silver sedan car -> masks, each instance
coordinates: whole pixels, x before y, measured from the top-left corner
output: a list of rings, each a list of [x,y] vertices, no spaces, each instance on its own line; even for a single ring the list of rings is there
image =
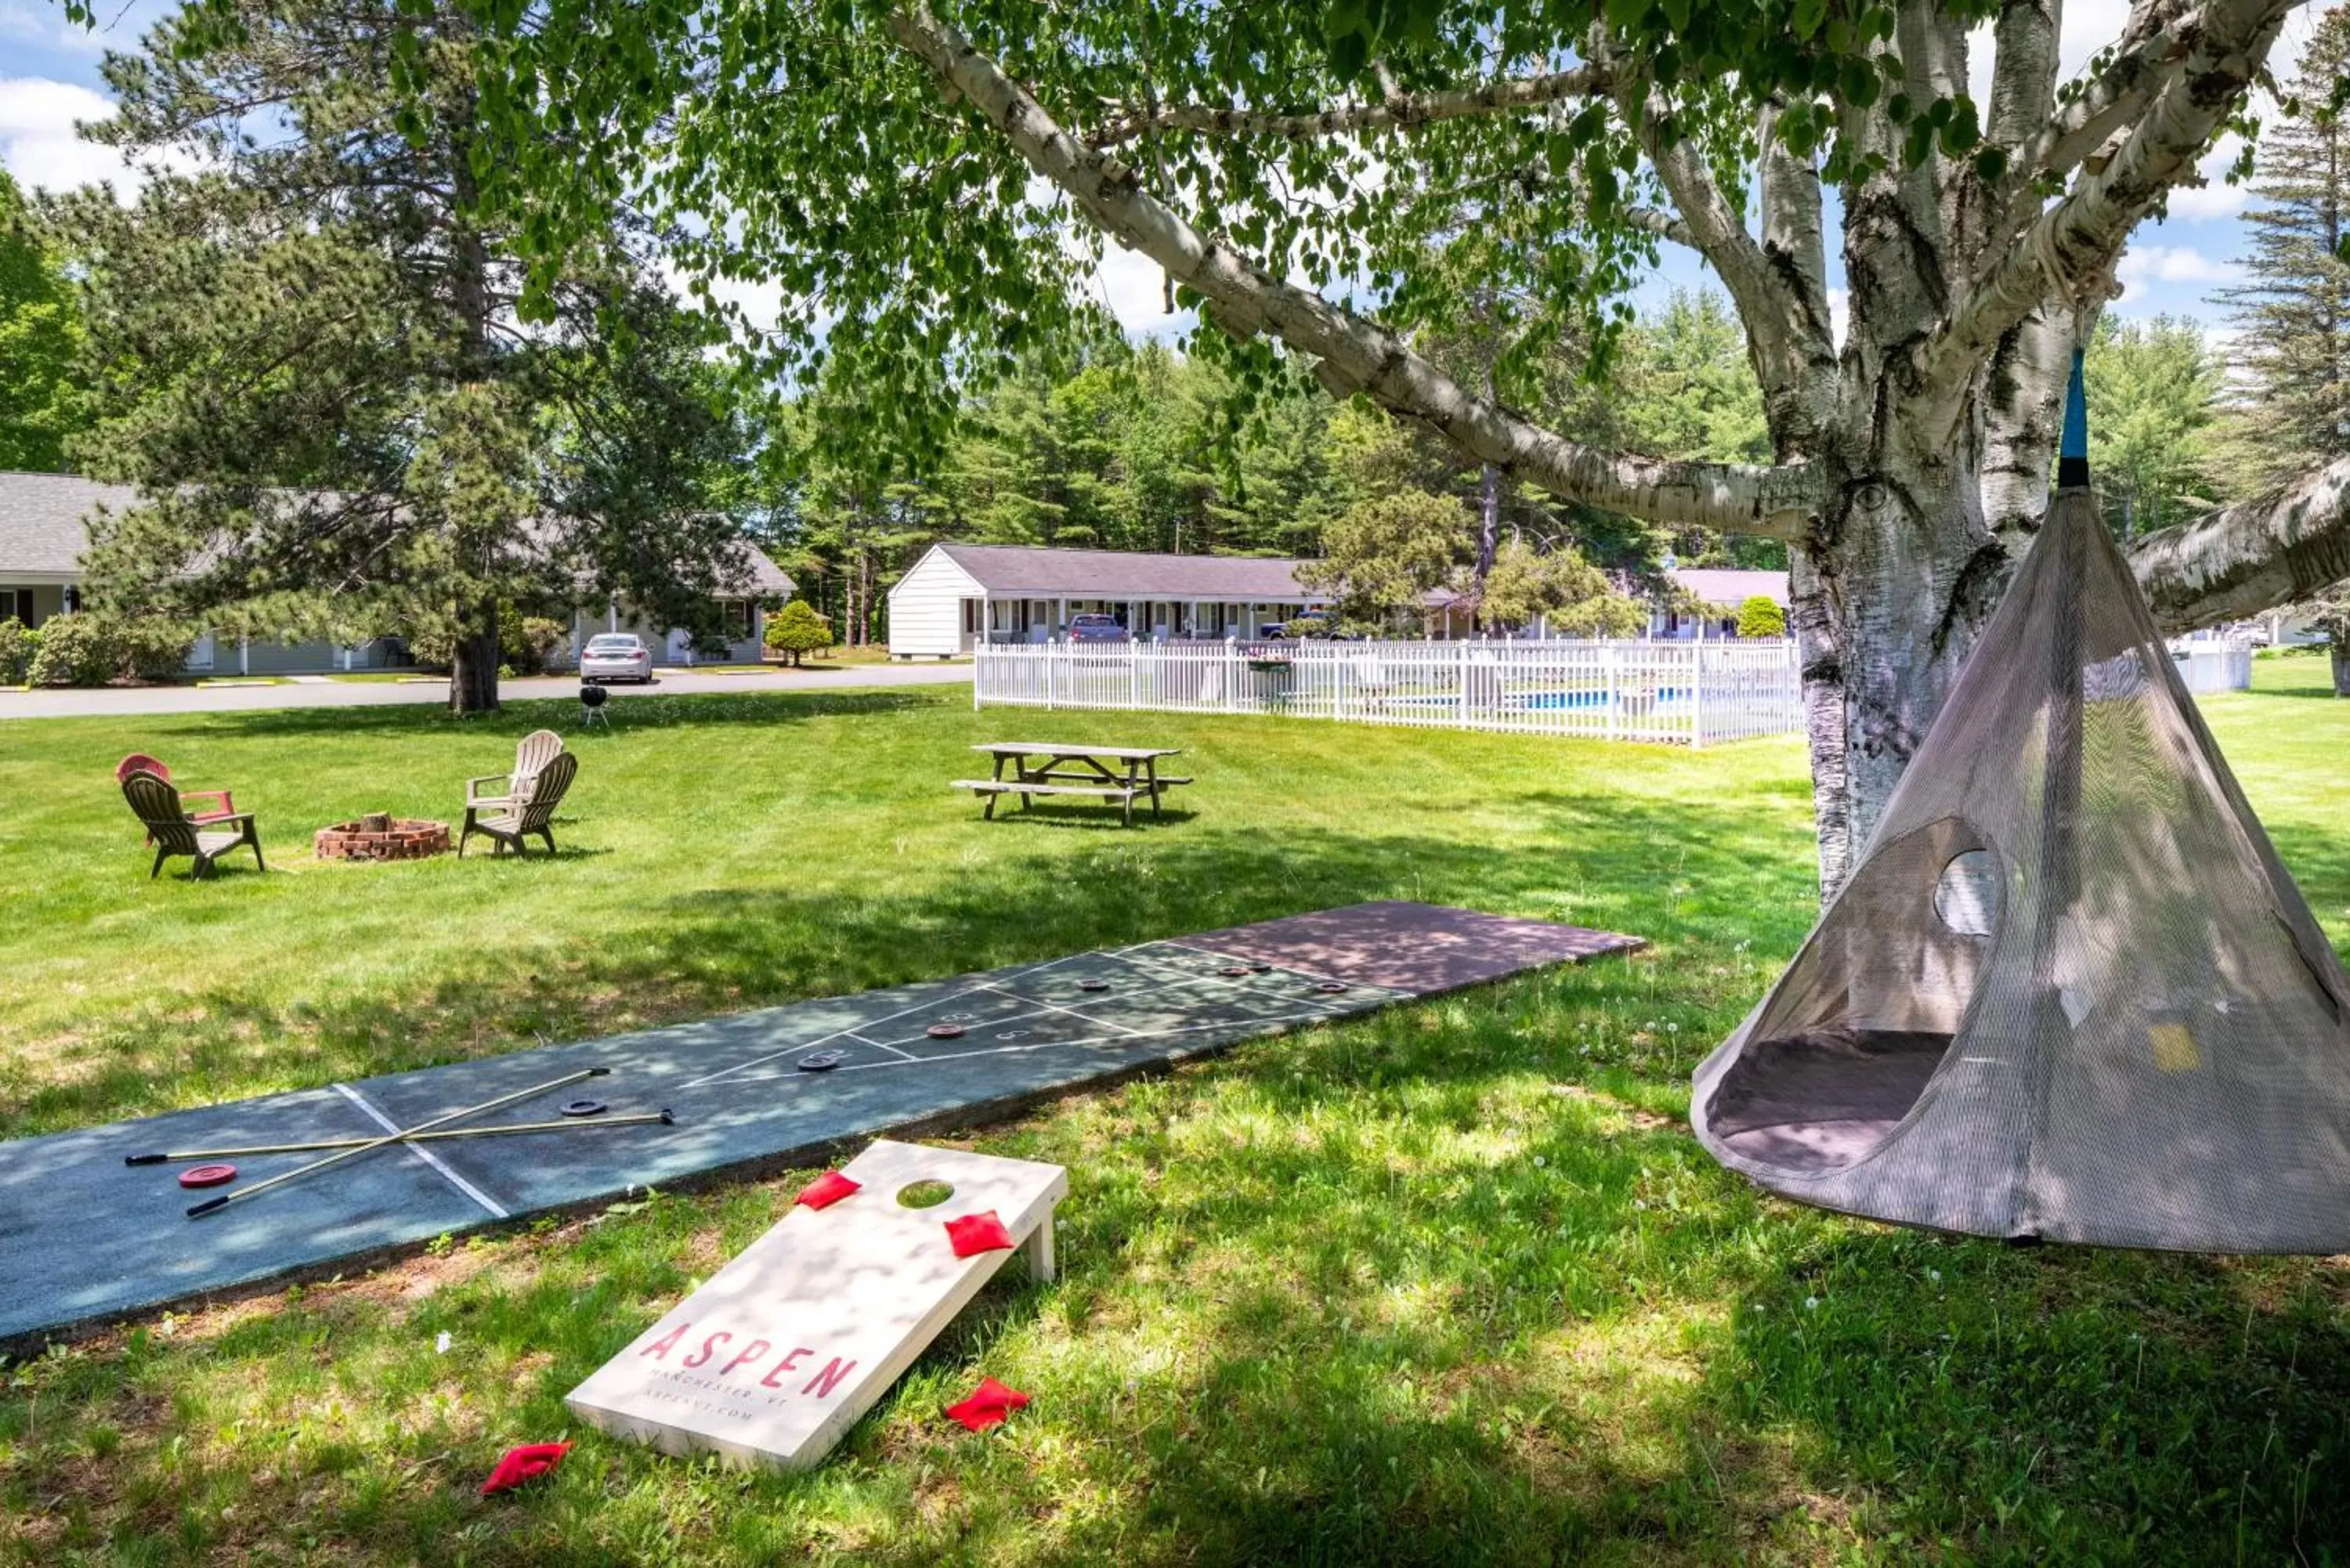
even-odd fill
[[[592,636],[581,654],[578,674],[583,682],[601,684],[618,680],[649,683],[652,679],[651,653],[639,638],[632,634],[608,633]]]

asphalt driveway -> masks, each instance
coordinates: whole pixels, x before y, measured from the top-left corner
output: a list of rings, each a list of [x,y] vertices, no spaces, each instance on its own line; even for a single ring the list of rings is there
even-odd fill
[[[286,684],[0,691],[0,719],[100,715],[166,714],[319,707],[346,707],[447,702],[446,679],[409,681],[352,681],[316,679]],[[830,670],[778,670],[740,674],[719,674],[681,669],[659,670],[653,685],[608,687],[614,698],[718,691],[794,691],[966,683],[972,679],[969,664],[929,663],[857,665]],[[540,677],[503,681],[502,696],[514,700],[568,697],[578,690],[575,678]]]

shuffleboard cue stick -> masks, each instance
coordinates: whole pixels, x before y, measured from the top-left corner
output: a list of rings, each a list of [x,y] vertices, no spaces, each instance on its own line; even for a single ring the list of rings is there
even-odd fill
[[[389,1146],[451,1122],[493,1110],[590,1077],[608,1075],[609,1068],[597,1065],[563,1077],[440,1116],[414,1127],[394,1132],[335,1153],[246,1188],[193,1205],[187,1210],[188,1217],[195,1218],[371,1150]]]
[[[407,1140],[423,1142],[502,1136],[515,1134],[637,1125],[657,1122],[673,1125],[673,1112],[666,1109],[658,1112],[595,1118],[572,1118],[474,1128],[456,1128],[411,1134]],[[355,1148],[372,1140],[361,1137],[344,1138],[213,1149],[154,1152],[123,1157],[127,1167],[191,1160],[230,1158],[273,1154]]]

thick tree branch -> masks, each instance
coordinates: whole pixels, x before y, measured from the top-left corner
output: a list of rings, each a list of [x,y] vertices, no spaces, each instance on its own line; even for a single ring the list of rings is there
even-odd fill
[[[2051,297],[2079,299],[2104,288],[2131,230],[2173,187],[2192,177],[2203,150],[2241,101],[2296,0],[2212,0],[2176,72],[2162,88],[2117,155],[2103,170],[2084,170],[2068,194],[2033,222],[1993,267],[1962,296],[1918,357],[1918,382],[1954,418],[1971,379],[2004,335]],[[1928,421],[1934,428],[1947,428],[1948,417]]]
[[[1805,298],[1800,272],[1783,272],[1746,229],[1695,142],[1686,136],[1667,141],[1659,123],[1669,109],[1661,95],[1630,88],[1618,97],[1621,107],[1674,205],[1689,242],[1716,268],[1746,327],[1754,365],[1765,400],[1812,410],[1815,365],[1835,358],[1823,290],[1815,302]],[[1800,432],[1806,437],[1816,432],[1818,422],[1810,421]]]
[[[2061,0],[2005,0],[1994,27],[1995,56],[1984,134],[1991,142],[2012,148],[2047,121],[2053,103],[2058,66],[2058,37]]]
[[[2256,614],[2307,598],[2350,576],[2350,458],[2345,458],[2267,497],[2231,506],[2201,520],[2148,535],[2132,548],[2128,557],[2159,623],[2167,632],[2178,632]]]
[[[1798,312],[1783,372],[1796,376],[1794,385],[1777,394],[1785,406],[1773,409],[1773,431],[1810,442],[1835,420],[1839,399],[1838,368],[1833,319],[1828,306],[1825,223],[1821,182],[1813,162],[1792,153],[1778,132],[1779,106],[1765,109],[1761,127],[1759,196],[1762,258],[1777,277]]]
[[[1155,129],[1231,136],[1255,135],[1302,140],[1357,132],[1399,130],[1446,119],[1513,114],[1607,90],[1606,78],[1586,66],[1572,69],[1493,82],[1480,87],[1420,93],[1390,92],[1377,101],[1345,102],[1303,112],[1279,112],[1204,104],[1121,106],[1120,115],[1090,141],[1098,150],[1119,145]]]
[[[1292,348],[1316,357],[1315,375],[1335,394],[1365,393],[1389,410],[1427,423],[1467,453],[1575,501],[1673,525],[1699,524],[1739,532],[1794,537],[1818,504],[1816,477],[1808,467],[1667,462],[1597,451],[1564,439],[1470,393],[1391,332],[1341,309],[1312,292],[1275,278],[1218,239],[1206,238],[1146,192],[1128,165],[1071,137],[1023,87],[918,3],[897,10],[889,24],[894,38],[1006,138],[1034,170],[1066,192],[1094,224],[1207,297],[1209,319],[1236,336],[1269,331]]]
[[[2125,41],[2108,63],[2077,95],[2056,108],[2038,131],[2019,146],[2014,166],[2021,175],[2066,175],[2132,120],[2175,75],[2189,53],[2185,36],[2199,21],[2195,12],[2167,5],[2158,12],[2164,24],[2149,36]]]

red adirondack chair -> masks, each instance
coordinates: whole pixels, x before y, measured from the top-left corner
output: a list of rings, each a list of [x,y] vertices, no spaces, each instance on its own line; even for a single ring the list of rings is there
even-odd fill
[[[192,824],[204,824],[231,819],[237,816],[229,790],[213,791],[177,791],[182,812]],[[168,784],[172,782],[168,767],[158,759],[143,753],[131,753],[119,763],[115,775],[119,785],[133,773],[147,773]],[[211,806],[196,810],[190,803],[208,800],[215,803]]]

